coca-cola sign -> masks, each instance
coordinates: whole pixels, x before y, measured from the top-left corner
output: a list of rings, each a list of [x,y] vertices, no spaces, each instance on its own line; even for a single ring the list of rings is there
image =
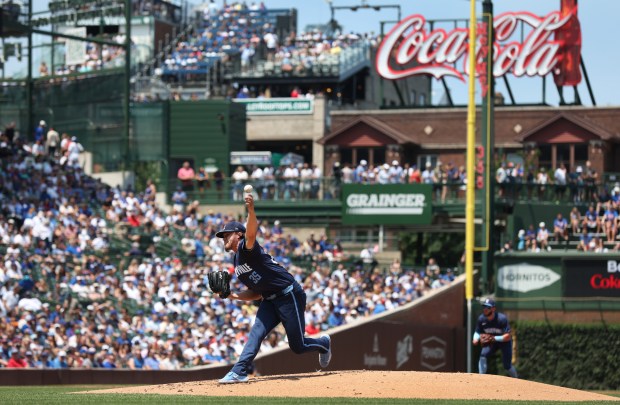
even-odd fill
[[[427,31],[425,17],[416,14],[407,17],[398,23],[383,39],[376,55],[376,70],[384,78],[394,80],[421,74],[430,75],[438,79],[448,75],[465,81],[464,75],[469,74],[467,59],[469,33],[467,28],[456,28],[450,31],[439,29]],[[561,31],[571,18],[576,18],[576,7],[570,13],[555,11],[541,17],[528,12],[509,12],[499,15],[494,19],[495,41],[493,45],[493,76],[499,77],[511,72],[516,77],[527,76],[544,76],[551,72],[556,73],[562,66],[564,44],[555,34]],[[514,41],[516,31],[523,24],[530,29],[522,42]],[[476,49],[477,62],[481,63],[485,52],[479,40]],[[478,27],[478,32],[484,31],[484,27]]]
[[[564,295],[568,297],[620,297],[620,262],[610,258],[580,259],[568,259],[564,260],[565,275],[564,286]]]

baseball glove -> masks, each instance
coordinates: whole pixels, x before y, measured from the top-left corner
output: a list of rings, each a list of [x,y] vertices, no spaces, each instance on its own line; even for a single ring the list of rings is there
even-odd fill
[[[226,298],[231,294],[230,285],[230,274],[226,271],[217,271],[208,273],[208,280],[210,289],[215,293],[219,294],[221,298]]]
[[[486,346],[493,344],[495,342],[495,338],[493,335],[484,333],[480,335],[480,342],[483,347]]]

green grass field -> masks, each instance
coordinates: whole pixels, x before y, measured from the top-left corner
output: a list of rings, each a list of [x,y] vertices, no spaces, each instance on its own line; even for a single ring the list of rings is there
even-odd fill
[[[237,397],[206,397],[181,395],[177,396],[124,394],[107,394],[103,395],[85,394],[72,394],[81,391],[113,388],[116,386],[98,386],[34,386],[12,387],[0,387],[0,404],[61,404],[65,405],[78,404],[96,404],[100,405],[115,404],[148,404],[152,405],[165,404],[241,404],[264,405],[291,404],[317,405],[332,404],[426,404],[438,405],[449,404],[463,404],[480,405],[484,404],[547,405],[575,404],[586,405],[601,404],[595,401],[587,402],[516,401],[443,400],[381,399],[346,398],[295,398]],[[612,395],[620,397],[620,392],[600,392],[601,394]]]

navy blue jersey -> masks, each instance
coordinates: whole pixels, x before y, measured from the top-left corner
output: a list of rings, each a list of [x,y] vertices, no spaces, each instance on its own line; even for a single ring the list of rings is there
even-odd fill
[[[491,321],[483,314],[480,315],[477,321],[475,332],[480,334],[485,333],[490,334],[496,336],[500,336],[506,333],[510,333],[510,328],[509,324],[508,319],[503,313],[496,312],[494,317]]]
[[[295,282],[294,277],[270,255],[255,241],[252,249],[248,250],[245,247],[245,240],[241,240],[237,252],[234,257],[235,273],[238,279],[251,290],[265,296],[280,292]]]

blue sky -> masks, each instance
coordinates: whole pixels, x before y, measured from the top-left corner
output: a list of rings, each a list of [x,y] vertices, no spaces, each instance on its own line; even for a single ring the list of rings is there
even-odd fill
[[[620,25],[617,20],[620,13],[620,0],[579,0],[579,15],[582,33],[582,53],[593,90],[597,106],[620,105],[620,81],[616,73],[620,68]],[[437,19],[468,18],[470,4],[469,0],[366,0],[367,5],[400,5],[402,17],[412,14],[421,14],[428,19]],[[335,10],[335,17],[346,31],[379,33],[381,21],[396,20],[398,9],[393,6],[376,11],[372,9],[361,9],[355,12],[348,10]],[[326,23],[330,17],[330,8],[327,0],[263,0],[268,8],[296,8],[298,12],[298,26],[301,31],[307,24]],[[528,11],[538,15],[543,15],[560,8],[560,0],[494,0],[494,9],[496,14],[507,11]],[[509,80],[516,99],[522,102],[535,102],[540,100],[541,88],[541,79],[519,78],[510,77]],[[448,78],[448,83],[456,103],[466,103],[467,84]],[[557,104],[557,92],[552,84],[554,80],[548,77],[547,101],[552,104]],[[332,0],[333,7],[361,5],[363,0]],[[584,79],[579,89],[583,104],[591,105]],[[443,95],[442,86],[434,86],[436,90],[433,98],[438,99]],[[568,101],[572,100],[572,89],[565,90]],[[477,14],[481,13],[481,2],[477,1]],[[504,90],[501,85],[497,87],[499,91]],[[216,0],[219,5],[222,0]]]

